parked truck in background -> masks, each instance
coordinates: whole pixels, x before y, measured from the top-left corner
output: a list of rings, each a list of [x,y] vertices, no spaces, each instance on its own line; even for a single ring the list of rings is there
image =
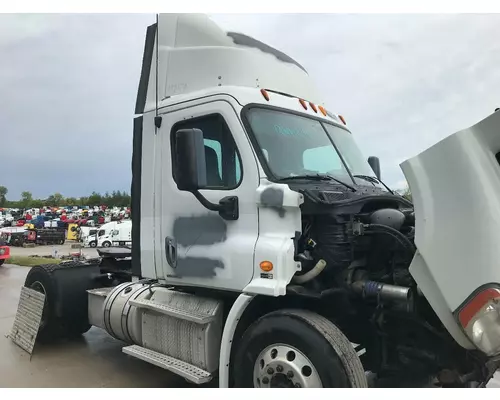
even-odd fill
[[[131,243],[131,225],[132,221],[128,220],[123,221],[114,221],[106,223],[99,227],[90,231],[91,232],[83,237],[82,241],[85,247],[109,247],[117,244],[113,242],[124,242],[128,245]],[[125,243],[122,245],[125,246]]]
[[[105,230],[104,234],[99,236],[97,244],[98,247],[103,247],[120,246],[122,247],[131,246],[132,242],[132,221],[128,220],[122,221],[108,223],[114,226],[109,229]]]
[[[381,383],[384,379],[406,385],[484,386],[500,364],[500,277],[497,221],[500,217],[499,112],[449,137],[401,165],[412,190],[414,205],[383,184],[377,158],[364,159],[343,119],[326,108],[304,68],[287,55],[244,34],[223,31],[204,15],[162,15],[147,30],[134,122],[132,172],[132,249],[103,249],[105,264],[40,265],[29,270],[24,287],[43,293],[46,305],[37,339],[44,340],[84,333],[94,324],[126,344],[122,352],[179,375],[199,385],[218,377],[220,387],[366,387],[368,371]]]
[[[2,235],[2,233],[0,233],[0,268],[10,257],[10,249],[6,242],[5,241]]]

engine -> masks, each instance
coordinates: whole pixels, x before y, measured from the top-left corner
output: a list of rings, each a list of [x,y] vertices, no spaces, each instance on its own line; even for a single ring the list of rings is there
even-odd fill
[[[408,268],[416,250],[413,240],[414,236],[414,213],[410,203],[396,196],[367,196],[359,198],[326,202],[326,196],[314,196],[314,193],[307,193],[303,216],[303,225],[302,234],[297,244],[297,259],[302,263],[302,274],[295,277],[294,281],[308,286],[311,290],[322,291],[334,288],[342,288],[350,290],[366,298],[375,297],[382,299],[406,301],[411,297],[410,293],[415,285],[409,273]]]

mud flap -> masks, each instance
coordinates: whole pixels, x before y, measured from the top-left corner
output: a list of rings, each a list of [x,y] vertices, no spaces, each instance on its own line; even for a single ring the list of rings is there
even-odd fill
[[[14,343],[31,355],[33,350],[42,318],[43,309],[44,307],[45,295],[27,287],[22,287],[17,311],[14,323],[11,332],[8,336]]]

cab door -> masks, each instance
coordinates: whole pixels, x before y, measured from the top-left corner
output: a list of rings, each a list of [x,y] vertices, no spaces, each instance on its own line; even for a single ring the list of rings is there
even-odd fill
[[[160,144],[161,173],[155,175],[155,186],[159,194],[156,198],[160,203],[155,212],[156,219],[161,221],[160,233],[156,240],[157,277],[168,282],[231,290],[241,290],[251,281],[253,274],[254,250],[258,235],[258,215],[255,197],[259,181],[257,162],[246,135],[234,108],[228,101],[218,100],[181,109],[162,115],[162,124],[158,134]],[[178,190],[175,178],[175,150],[173,146],[173,136],[179,129],[197,128],[203,132],[207,173],[207,187],[199,192],[211,202],[217,204],[226,196],[237,196],[239,213],[237,220],[228,220],[221,217],[218,212],[207,210],[192,193]]]

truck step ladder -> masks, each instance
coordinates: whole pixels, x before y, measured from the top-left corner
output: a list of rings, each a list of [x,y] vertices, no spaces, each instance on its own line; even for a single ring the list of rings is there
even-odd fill
[[[207,324],[211,322],[215,319],[215,314],[211,313],[210,314],[197,311],[185,310],[179,308],[149,300],[131,300],[130,303],[131,305],[141,309],[146,309],[162,314],[170,316],[176,318],[193,322],[199,324]]]
[[[180,376],[194,383],[199,385],[210,382],[214,376],[206,371],[193,365],[177,359],[143,347],[136,345],[132,345],[122,348],[123,353],[124,353],[160,367]]]

